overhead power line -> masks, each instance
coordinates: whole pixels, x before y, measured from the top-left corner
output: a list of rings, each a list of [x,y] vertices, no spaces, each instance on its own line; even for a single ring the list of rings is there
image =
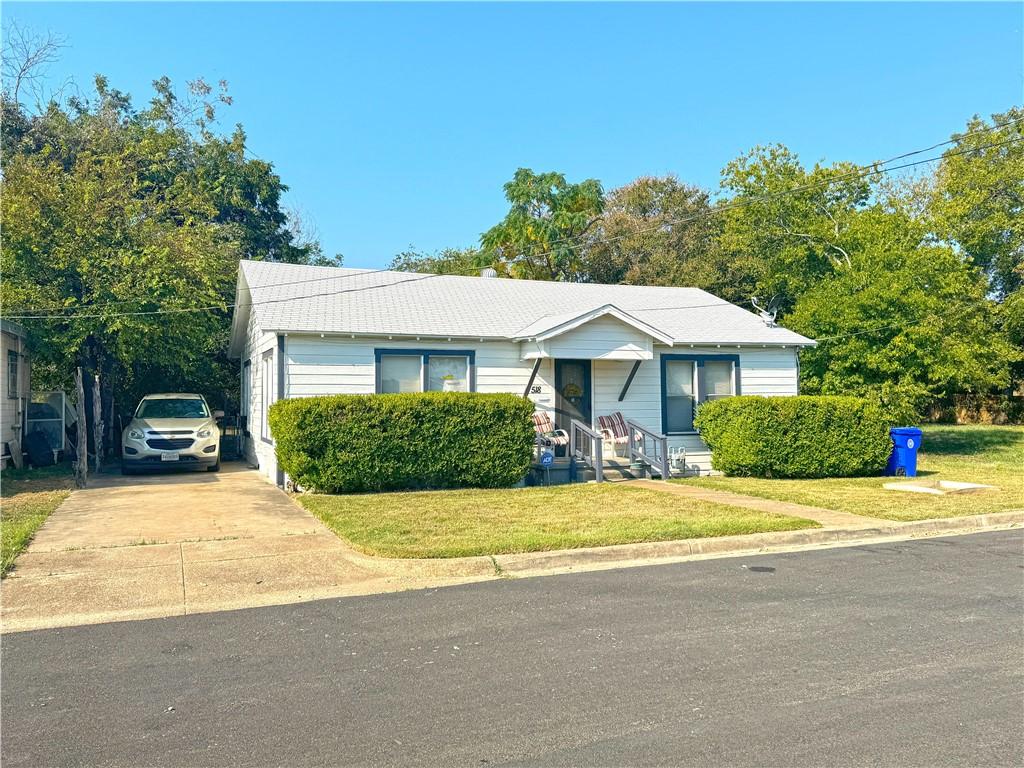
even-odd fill
[[[1024,122],[1024,116],[1002,123],[998,123],[961,134],[957,134],[951,138],[931,145],[927,147],[904,152],[889,158],[858,166],[852,171],[825,181],[800,186],[785,190],[774,194],[781,196],[798,192],[816,186],[821,183],[831,184],[841,180],[848,176],[857,174],[864,169],[876,169],[894,162],[935,150],[940,147],[958,143],[969,137],[1016,125]],[[582,235],[575,235],[552,240],[548,245],[555,245],[580,239]],[[660,222],[656,228],[677,223],[683,223],[692,219],[688,217],[681,220],[669,220]],[[951,153],[944,153],[938,157],[930,159],[924,162],[933,162],[941,159]],[[977,151],[988,147],[978,147],[966,151]],[[709,214],[705,212],[694,216],[698,218]],[[737,200],[738,204],[732,207],[742,207],[743,203]],[[538,256],[550,255],[555,251],[551,251]],[[898,170],[899,168],[887,169]],[[899,166],[902,168],[910,166]]]
[[[393,282],[307,295],[282,297],[250,302],[238,302],[187,308],[166,308],[140,311],[91,314],[50,314],[10,316],[5,318],[12,320],[42,319],[57,320],[80,319],[91,319],[172,314],[180,314],[193,312],[225,311],[232,308],[310,299],[391,287],[410,282],[416,282],[441,276],[432,274],[423,274],[407,279]]]
[[[1024,117],[1016,120],[963,134],[959,138],[941,142],[930,147],[911,151],[831,178],[794,187],[764,195],[749,197],[679,219],[660,221],[650,227],[633,230],[622,235],[582,240],[578,245],[615,242],[641,233],[717,215],[727,211],[831,185],[849,178],[866,178],[941,160],[945,158],[1004,146],[1024,140],[1024,135],[995,143],[945,152],[938,156],[885,168],[876,167],[896,160],[920,154],[944,145],[958,141],[965,137],[1024,122]],[[95,314],[46,310],[22,309],[24,314],[5,316],[9,320],[96,318],[112,318],[124,316],[141,316],[211,311],[222,311],[236,307],[320,297],[394,286],[411,280],[403,280],[391,283],[303,296],[286,297],[270,300],[217,305]],[[250,290],[299,284],[321,282],[366,276],[392,271],[384,268],[287,282],[251,286]],[[89,312],[108,306],[119,305],[134,300],[125,300],[66,308],[66,310],[83,309]],[[538,258],[557,253],[552,250],[533,255]],[[413,280],[445,275],[427,274]],[[150,301],[150,296],[137,301]]]
[[[1009,140],[956,151],[948,151],[938,156],[885,168],[861,167],[857,170],[819,181],[781,190],[779,192],[747,197],[694,214],[682,218],[658,221],[647,227],[642,227],[620,235],[601,238],[582,239],[577,243],[566,247],[573,248],[588,246],[599,243],[608,243],[630,238],[643,233],[658,230],[701,219],[719,215],[726,212],[758,203],[766,202],[797,193],[828,187],[838,182],[884,174],[928,163],[940,161],[945,158],[1008,145],[1024,140],[1024,135]],[[531,255],[535,259],[557,254],[558,250],[552,249]],[[915,151],[904,156],[919,153]]]
[[[298,280],[270,283],[259,285],[249,285],[250,291],[266,288],[317,282],[335,281],[395,271],[388,268],[366,270],[355,270],[342,274]],[[85,304],[62,308],[66,310],[86,310],[91,311],[111,306],[116,306],[128,303],[152,301],[153,296],[146,296],[99,303]],[[52,315],[57,317],[62,316],[69,317],[73,315],[64,315],[60,309],[46,308],[25,308],[17,311],[30,314],[26,314],[19,317],[4,317],[8,319],[27,319]],[[279,264],[287,264],[291,266],[297,266],[332,269],[337,268],[267,261],[256,263]],[[183,310],[202,309],[202,307],[181,308]],[[38,315],[34,313],[48,313]]]

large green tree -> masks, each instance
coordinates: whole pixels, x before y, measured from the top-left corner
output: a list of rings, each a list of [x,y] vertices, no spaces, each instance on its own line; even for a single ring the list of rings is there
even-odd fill
[[[932,399],[957,392],[985,392],[1008,384],[1011,364],[1020,357],[999,321],[1006,314],[988,296],[990,263],[971,258],[970,250],[950,235],[937,234],[931,209],[936,180],[911,178],[884,181],[881,173],[843,163],[806,170],[795,155],[783,146],[756,149],[729,164],[723,173],[723,187],[731,197],[720,205],[724,223],[721,244],[724,264],[741,265],[742,287],[765,299],[775,297],[781,322],[823,342],[802,355],[801,381],[807,392],[862,394],[880,399],[894,412],[908,418]],[[1008,173],[1001,165],[995,176]]]
[[[945,152],[936,174],[931,211],[936,232],[940,237],[955,242],[970,259],[988,275],[992,293],[1001,299],[1020,289],[1024,283],[1024,108],[1016,107],[985,120],[977,116],[968,121],[965,132],[952,136],[958,141]]]
[[[976,116],[969,121],[964,132],[953,136],[958,141],[945,152],[935,177],[928,203],[928,214],[937,237],[952,242],[988,276],[990,293],[999,303],[995,324],[1018,349],[1018,361],[1013,367],[1014,381],[1024,380],[1024,108],[1016,107],[985,120]]]
[[[851,219],[868,203],[872,185],[852,164],[818,165],[807,171],[796,155],[784,146],[773,145],[768,147],[758,147],[728,164],[722,173],[722,189],[730,196],[722,204],[723,229],[720,243],[723,253],[721,263],[731,268],[745,290],[766,300],[775,297],[777,305],[784,310],[791,308],[800,295],[836,269],[850,266],[852,256],[848,239]]]
[[[411,248],[396,255],[389,264],[389,269],[408,272],[471,276],[478,275],[482,267],[489,264],[478,248],[446,248],[436,253],[423,253]]]
[[[536,174],[530,169],[520,168],[504,188],[510,208],[504,219],[481,236],[481,245],[486,258],[499,273],[514,277],[550,280],[579,280],[583,275],[581,252],[584,235],[599,221],[603,206],[603,189],[596,179],[588,179],[578,183],[569,183],[563,174],[552,172]]]
[[[317,252],[310,244],[295,244],[279,201],[285,188],[268,163],[249,156],[241,129],[224,138],[212,132],[217,108],[230,102],[223,89],[218,93],[199,80],[180,99],[167,80],[156,81],[152,101],[142,109],[98,76],[93,98],[49,103],[42,112],[30,112],[7,92],[3,98],[3,123],[2,206],[4,229],[2,300],[4,316],[20,318],[33,334],[36,380],[40,386],[67,387],[76,366],[101,375],[105,400],[130,408],[141,393],[153,389],[183,388],[202,391],[219,403],[237,379],[225,356],[236,269],[240,258],[306,261]]]
[[[662,177],[642,177],[609,193],[605,200],[603,216],[591,231],[592,235],[583,250],[582,269],[588,280],[595,282],[658,285],[694,285],[711,289],[715,287],[713,277],[707,267],[717,253],[721,222],[713,215],[708,192],[669,175]]]
[[[806,393],[863,395],[881,401],[895,418],[913,419],[932,398],[963,392],[985,392],[1008,383],[1009,365],[1017,356],[1011,344],[994,326],[995,305],[986,296],[986,279],[951,246],[929,241],[926,223],[889,210],[879,204],[855,216],[845,234],[851,260],[815,283],[799,297],[785,324],[820,341],[818,346],[801,353],[801,384]]]

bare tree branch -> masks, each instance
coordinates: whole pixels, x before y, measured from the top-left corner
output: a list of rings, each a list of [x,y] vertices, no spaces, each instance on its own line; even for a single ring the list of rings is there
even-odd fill
[[[284,208],[287,219],[286,227],[291,232],[294,243],[299,247],[308,247],[319,244],[320,238],[320,233],[317,225],[304,209],[299,206],[289,206]]]
[[[849,253],[839,245],[807,233],[802,233],[794,231],[787,226],[783,220],[779,219],[778,223],[783,232],[790,236],[801,238],[815,244],[819,244],[840,254],[842,259],[832,257],[835,262],[842,262],[848,267],[852,265]]]
[[[5,95],[15,103],[19,103],[23,88],[30,88],[35,96],[38,109],[44,101],[41,84],[47,73],[48,66],[60,59],[60,51],[66,44],[66,39],[49,32],[45,34],[36,34],[12,21],[6,25],[2,54],[2,68],[3,88]]]

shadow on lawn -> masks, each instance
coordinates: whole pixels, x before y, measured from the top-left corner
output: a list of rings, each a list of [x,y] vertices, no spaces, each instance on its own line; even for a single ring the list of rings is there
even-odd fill
[[[1024,431],[1007,427],[966,428],[962,426],[951,426],[947,427],[932,427],[923,436],[921,449],[923,453],[935,455],[971,455],[1014,448],[1015,447],[1024,452]]]

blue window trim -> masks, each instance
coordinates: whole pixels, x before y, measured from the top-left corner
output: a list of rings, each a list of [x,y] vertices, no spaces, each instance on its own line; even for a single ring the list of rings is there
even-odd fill
[[[705,402],[703,372],[704,363],[709,361],[714,362],[729,361],[733,363],[734,385],[735,396],[741,394],[741,367],[740,356],[735,354],[661,354],[660,359],[661,413],[662,432],[667,435],[688,435],[699,434],[698,430],[668,432],[667,427],[667,363],[674,361],[686,361],[695,362],[697,367],[697,404]]]
[[[375,393],[381,393],[381,360],[384,355],[417,356],[421,357],[421,391],[426,392],[428,381],[428,364],[430,356],[447,357],[468,357],[469,392],[476,392],[476,375],[475,350],[455,350],[415,348],[409,349],[375,348],[374,352],[375,358]]]

